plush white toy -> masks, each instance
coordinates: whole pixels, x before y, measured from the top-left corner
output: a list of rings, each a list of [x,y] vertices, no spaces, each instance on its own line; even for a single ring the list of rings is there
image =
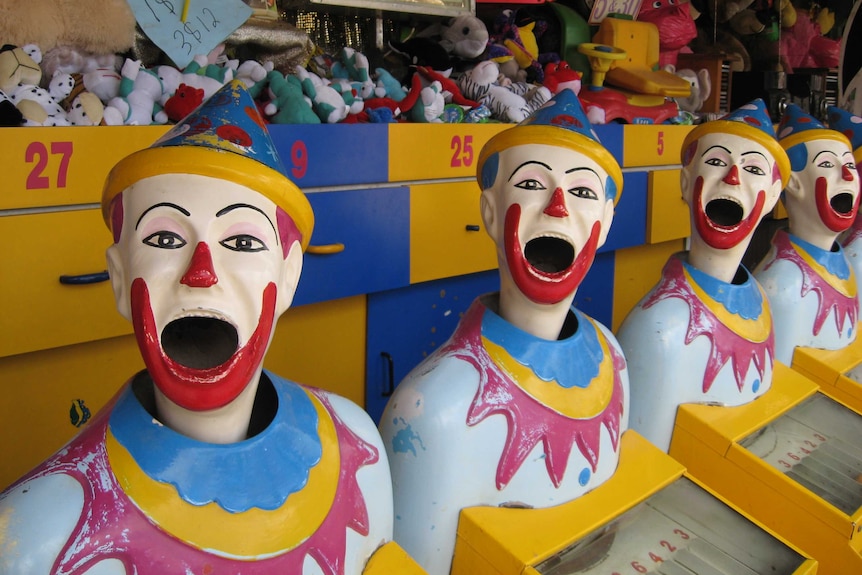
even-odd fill
[[[490,59],[481,62],[458,79],[458,84],[464,97],[474,100],[487,106],[491,111],[494,117],[502,121],[516,123],[521,122],[551,98],[551,92],[547,87],[534,85],[526,82],[512,82],[500,83],[500,69],[498,64]]]

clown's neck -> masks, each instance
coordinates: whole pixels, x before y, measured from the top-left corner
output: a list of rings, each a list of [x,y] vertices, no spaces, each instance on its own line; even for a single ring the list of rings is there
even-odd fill
[[[233,443],[244,440],[248,437],[249,426],[262,368],[258,369],[251,381],[235,400],[221,408],[205,411],[195,411],[186,409],[169,400],[155,385],[155,396],[156,414],[159,421],[171,429],[188,437],[205,443],[224,444]]]
[[[548,340],[558,340],[574,297],[574,293],[560,302],[553,304],[538,304],[528,299],[513,283],[502,281],[500,293],[498,315],[521,330],[537,337]]]
[[[726,283],[732,283],[744,255],[749,245],[751,236],[737,245],[727,249],[719,249],[711,247],[697,234],[692,234],[691,239],[691,244],[687,259],[688,264],[706,274]]]

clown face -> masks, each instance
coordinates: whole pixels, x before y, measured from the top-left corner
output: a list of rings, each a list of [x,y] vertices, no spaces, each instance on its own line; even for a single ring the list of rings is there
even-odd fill
[[[685,165],[681,177],[683,199],[689,204],[694,228],[698,236],[709,246],[716,249],[729,249],[749,241],[762,216],[774,207],[781,189],[781,181],[772,155],[765,147],[754,141],[740,136],[723,133],[709,133],[698,139],[686,152]]]
[[[142,179],[123,192],[121,235],[119,241],[108,250],[110,273],[120,312],[132,321],[143,358],[154,383],[168,399],[187,410],[202,411],[223,407],[235,399],[258,374],[278,316],[289,306],[301,271],[301,250],[297,236],[283,231],[286,225],[273,202],[256,192],[233,182],[198,175],[169,174]]]
[[[573,295],[592,263],[597,249],[604,243],[613,217],[613,201],[606,196],[607,172],[590,157],[566,148],[534,144],[511,147],[500,152],[499,167],[494,187],[483,191],[482,202],[486,229],[497,244],[501,270],[505,267],[519,290],[531,301],[542,304],[556,304]]]
[[[815,233],[819,227],[824,234],[832,236],[844,231],[852,225],[858,209],[859,197],[859,178],[851,151],[845,143],[829,139],[816,139],[795,147],[797,152],[807,150],[807,159],[802,170],[793,172],[787,191],[788,201],[788,210],[791,216],[791,225],[798,231]],[[793,147],[788,153],[794,153]]]

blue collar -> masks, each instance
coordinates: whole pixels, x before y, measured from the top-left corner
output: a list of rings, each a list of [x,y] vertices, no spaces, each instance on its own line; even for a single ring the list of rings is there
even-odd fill
[[[261,387],[269,385],[274,387],[278,403],[276,414],[268,426],[254,437],[233,444],[213,444],[197,441],[174,431],[157,421],[141,404],[130,385],[121,394],[111,414],[109,422],[110,430],[118,441],[131,455],[142,470],[154,480],[173,485],[182,499],[196,506],[216,502],[229,512],[242,512],[255,507],[266,510],[278,509],[291,494],[302,490],[307,482],[310,470],[321,460],[322,449],[318,431],[318,417],[313,403],[304,389],[295,384],[264,371],[260,383]]]

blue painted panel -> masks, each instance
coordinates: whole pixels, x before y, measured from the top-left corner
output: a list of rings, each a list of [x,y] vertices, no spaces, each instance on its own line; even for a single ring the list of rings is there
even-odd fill
[[[598,136],[601,143],[614,157],[621,166],[623,165],[623,125],[616,123],[611,123],[593,126]]]
[[[289,177],[302,188],[388,182],[388,124],[271,125],[269,131]]]
[[[626,172],[624,175],[623,192],[616,207],[613,222],[605,245],[600,248],[599,252],[607,252],[623,248],[643,245],[646,241],[646,224],[648,176],[647,172]]]
[[[606,326],[612,326],[615,259],[615,253],[598,253],[594,262],[578,290],[574,302],[577,308]]]
[[[307,194],[315,214],[315,225],[310,245],[345,244],[343,252],[330,254],[305,254],[303,269],[294,304],[299,305],[395,288],[409,285],[409,189],[405,187],[312,193]]]
[[[389,398],[385,395],[387,389],[401,381],[412,369],[447,340],[454,331],[460,318],[475,298],[482,294],[499,290],[499,274],[497,270],[415,284],[405,288],[368,295],[368,321],[366,377],[366,409],[377,423]]]

